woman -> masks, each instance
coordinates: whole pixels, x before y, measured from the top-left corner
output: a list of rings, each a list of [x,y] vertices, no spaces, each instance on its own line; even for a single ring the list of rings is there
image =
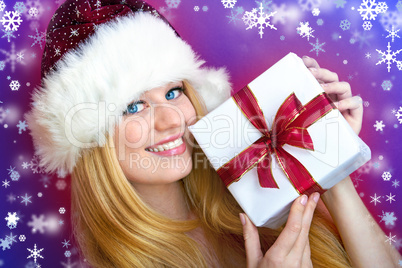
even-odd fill
[[[377,262],[389,267],[395,264],[400,254],[383,242],[383,232],[376,226],[372,228],[366,220],[367,211],[347,178],[322,196],[331,216],[316,194],[298,197],[292,206],[288,221],[282,230],[256,229],[221,182],[214,170],[210,168],[203,153],[195,145],[186,127],[227,98],[231,92],[225,70],[202,68],[203,63],[192,50],[152,8],[142,1],[127,0],[122,2],[113,0],[95,1],[68,0],[56,12],[49,26],[42,66],[42,86],[33,95],[34,104],[31,112],[27,117],[36,150],[48,171],[68,172],[72,174],[72,205],[75,236],[86,260],[92,267],[245,267],[295,267],[320,266],[327,267],[370,266]],[[349,84],[338,82],[336,74],[320,68],[313,59],[304,58],[305,64],[322,84],[324,89],[335,98],[339,109],[357,133],[360,131],[362,116],[361,99],[352,96]]]

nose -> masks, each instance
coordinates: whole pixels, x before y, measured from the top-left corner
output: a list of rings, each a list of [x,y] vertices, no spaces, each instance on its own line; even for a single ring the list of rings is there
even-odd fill
[[[154,105],[153,109],[154,113],[154,129],[158,131],[163,131],[168,130],[174,128],[185,128],[185,116],[181,109],[180,109],[175,105],[170,104],[166,103],[161,103],[163,104],[158,104]]]

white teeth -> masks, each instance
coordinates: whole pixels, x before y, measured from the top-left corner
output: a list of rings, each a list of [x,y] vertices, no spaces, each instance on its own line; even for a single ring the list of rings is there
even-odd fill
[[[149,148],[146,150],[153,152],[159,152],[172,149],[177,147],[184,143],[183,142],[183,141],[181,137],[173,141],[160,145],[159,145],[155,148]]]

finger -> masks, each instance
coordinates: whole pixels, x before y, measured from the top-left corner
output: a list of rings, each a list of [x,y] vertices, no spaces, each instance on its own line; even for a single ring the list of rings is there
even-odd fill
[[[307,56],[303,56],[302,59],[304,63],[307,68],[315,68],[319,69],[320,67],[317,61],[314,59]]]
[[[331,96],[336,96],[333,100],[333,101],[337,101],[345,99],[352,97],[352,94],[350,84],[346,82],[333,82],[331,83],[327,83],[321,84],[321,85],[325,92]]]
[[[313,75],[320,83],[324,83],[339,82],[339,79],[337,73],[329,71],[329,70],[322,68],[309,68],[309,69]]]
[[[304,249],[302,259],[301,267],[312,267],[311,254],[310,246],[309,241],[308,239],[307,242],[307,243]]]
[[[363,117],[363,110],[362,99],[358,96],[354,96],[354,97],[343,100],[339,102],[334,103],[337,107],[340,112],[346,117],[345,113],[353,120],[357,122],[361,122]]]
[[[256,227],[244,213],[240,213],[240,215],[239,216],[243,226],[243,236],[245,241],[245,245],[247,261],[247,267],[257,267],[258,263],[262,259],[263,255],[261,248],[258,231]]]
[[[302,221],[306,203],[308,199],[306,195],[302,195],[295,200],[292,204],[287,222],[284,228],[279,236],[273,246],[276,254],[280,257],[287,256],[291,251],[296,241],[300,234],[302,227]]]
[[[319,198],[319,193],[314,193],[309,197],[304,213],[303,212],[302,225],[302,229],[295,243],[292,252],[289,254],[295,258],[300,258],[302,255],[308,242],[310,228],[314,213],[314,211],[317,205]]]

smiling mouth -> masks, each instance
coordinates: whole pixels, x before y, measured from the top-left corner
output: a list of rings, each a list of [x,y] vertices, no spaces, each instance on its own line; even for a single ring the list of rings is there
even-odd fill
[[[183,137],[179,137],[179,138],[173,141],[172,141],[152,147],[145,148],[146,151],[155,152],[159,152],[166,151],[177,148],[178,147],[183,144]]]

